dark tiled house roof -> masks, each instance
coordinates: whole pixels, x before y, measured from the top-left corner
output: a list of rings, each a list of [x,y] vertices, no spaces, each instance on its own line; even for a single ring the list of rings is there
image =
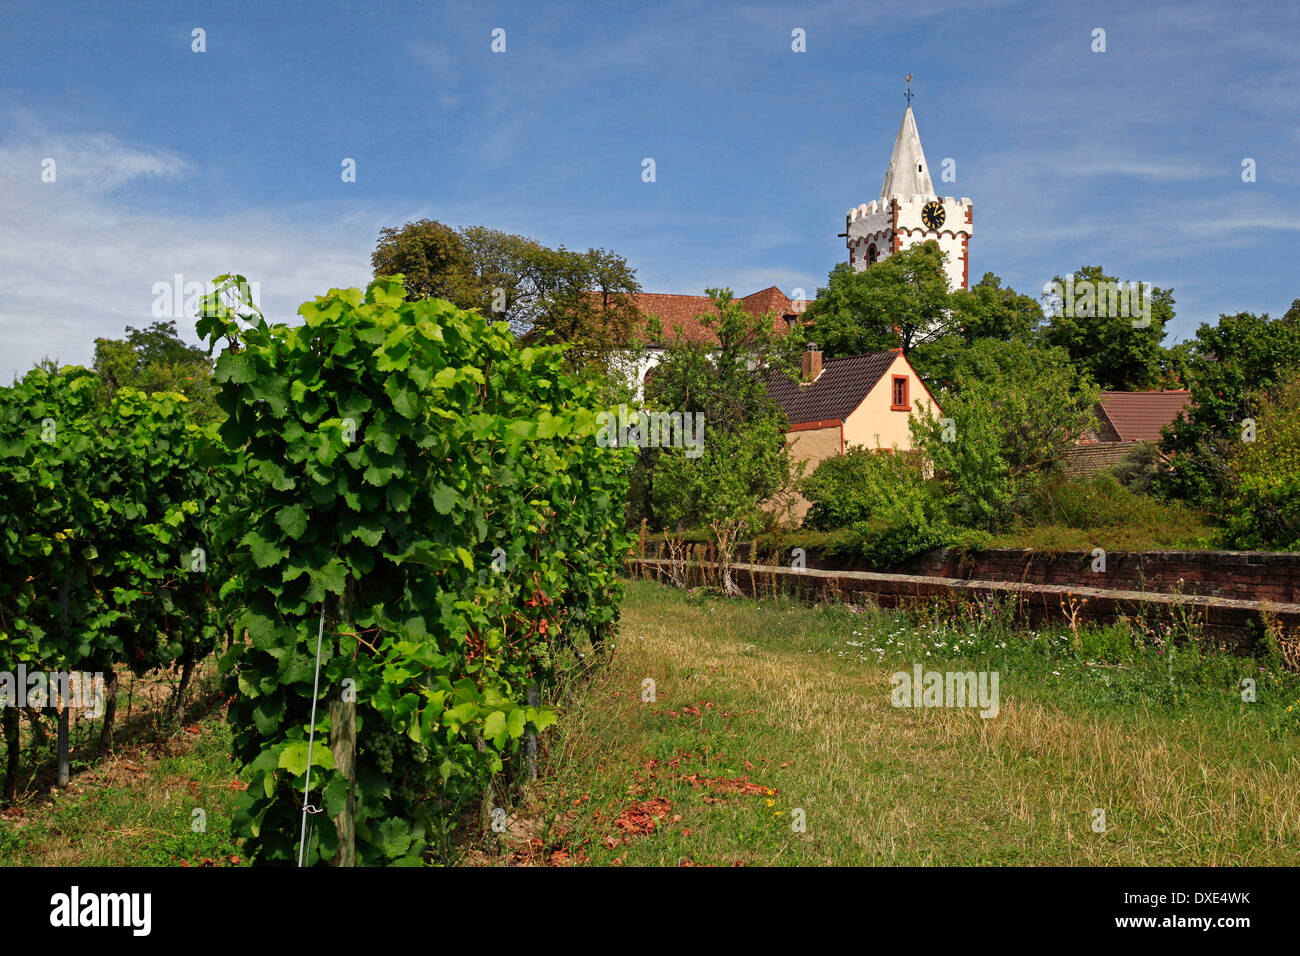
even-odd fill
[[[899,351],[888,351],[826,360],[823,365],[821,373],[813,383],[803,384],[780,373],[770,372],[763,376],[768,392],[785,412],[790,425],[832,420],[844,420],[854,411],[899,356]]]
[[[662,325],[662,333],[653,344],[674,341],[676,334],[676,326],[680,326],[684,341],[717,343],[716,335],[698,320],[700,314],[717,314],[712,301],[708,296],[644,293],[635,295],[636,304],[641,311],[658,317]],[[785,335],[790,327],[790,322],[782,321],[788,317],[797,319],[810,300],[791,300],[776,287],[772,286],[739,299],[746,311],[757,316],[772,310],[776,316],[774,334],[779,337]]]
[[[1170,391],[1101,392],[1096,410],[1103,440],[1134,441],[1159,441],[1161,428],[1174,421],[1190,402],[1190,392],[1185,390]]]

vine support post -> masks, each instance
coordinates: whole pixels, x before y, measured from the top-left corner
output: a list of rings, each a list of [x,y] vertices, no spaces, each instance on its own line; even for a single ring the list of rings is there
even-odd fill
[[[355,867],[356,739],[356,714],[355,691],[348,695],[341,686],[336,686],[329,698],[328,709],[330,729],[330,747],[334,757],[336,770],[348,781],[348,796],[341,811],[334,819],[338,841],[338,850],[331,862],[332,866]],[[355,602],[355,582],[350,582],[339,599],[339,622],[342,630],[354,630],[353,613]]]
[[[70,777],[69,742],[70,702],[65,696],[60,702],[58,724],[57,786],[62,789],[68,785]]]
[[[65,788],[70,780],[69,735],[70,703],[69,696],[71,674],[56,675],[53,684],[53,691],[57,698],[58,710],[57,739],[57,775],[56,784],[58,788]],[[60,586],[61,617],[64,630],[67,631],[69,618],[69,583],[66,576]]]
[[[19,715],[16,706],[7,706],[0,709],[6,748],[6,764],[3,787],[3,798],[5,802],[12,802],[16,796],[16,785],[20,752]]]
[[[100,751],[106,751],[112,747],[119,681],[116,671],[110,669],[106,674],[105,685],[105,707],[102,721],[99,745]]]
[[[536,760],[537,748],[537,738],[534,731],[527,734],[525,745],[526,767],[526,780],[531,783],[537,780],[537,764]],[[528,695],[529,706],[536,707],[538,700],[538,686],[535,679],[530,685]]]
[[[182,669],[179,681],[172,704],[172,707],[178,721],[183,722],[185,709],[184,697],[192,678],[195,662],[188,650],[182,659]]]
[[[331,861],[331,865],[342,867],[355,867],[355,798],[356,778],[355,755],[356,733],[356,703],[345,699],[337,689],[331,696],[328,707],[330,726],[330,746],[334,756],[336,769],[348,779],[348,797],[343,808],[334,820],[338,837],[338,851]]]

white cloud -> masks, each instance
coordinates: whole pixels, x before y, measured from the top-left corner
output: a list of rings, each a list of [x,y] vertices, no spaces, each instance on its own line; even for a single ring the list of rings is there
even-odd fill
[[[47,136],[25,128],[0,145],[0,381],[5,383],[47,354],[67,364],[90,364],[95,337],[120,337],[126,325],[141,327],[153,321],[154,283],[171,281],[178,272],[188,281],[206,282],[219,273],[238,272],[261,284],[262,305],[268,317],[291,318],[301,302],[336,286],[364,284],[369,276],[368,251],[380,226],[378,216],[351,214],[342,205],[251,210],[208,216],[141,208],[121,198],[153,179],[197,180],[203,171],[190,160],[170,152],[129,144],[109,135]],[[41,157],[57,153],[57,182],[41,182]],[[179,316],[177,325],[190,341],[195,340],[191,320]]]

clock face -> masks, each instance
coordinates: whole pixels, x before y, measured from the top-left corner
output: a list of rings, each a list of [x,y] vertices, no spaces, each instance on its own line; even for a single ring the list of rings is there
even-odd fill
[[[921,217],[925,225],[931,229],[938,229],[943,225],[946,215],[943,205],[939,202],[933,200],[925,204],[921,212]]]

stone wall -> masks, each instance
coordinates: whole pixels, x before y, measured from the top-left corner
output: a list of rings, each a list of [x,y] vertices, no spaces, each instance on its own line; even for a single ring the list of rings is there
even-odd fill
[[[991,549],[968,552],[938,548],[897,569],[879,568],[860,557],[826,553],[823,549],[808,548],[805,559],[809,569],[856,571],[898,571],[906,574],[949,578],[1047,584],[1145,592],[1173,593],[1283,604],[1300,603],[1300,553],[1274,552],[1201,551],[1107,552],[1104,572],[1092,570],[1094,559],[1091,551],[1051,552],[1015,549]],[[756,559],[751,546],[746,544],[739,547],[736,559],[761,564],[792,563],[788,549],[780,555],[761,550]],[[711,549],[704,545],[692,545],[689,558],[713,561]],[[649,557],[667,553],[661,542],[649,541],[644,554]]]
[[[1141,441],[1116,441],[1074,445],[1067,449],[1063,467],[1067,474],[1079,476],[1094,474],[1118,466],[1128,454],[1145,443]]]
[[[742,563],[732,565],[731,580],[745,593],[755,597],[783,593],[814,602],[838,602],[896,607],[915,602],[950,601],[956,606],[991,596],[1008,602],[1019,619],[1031,625],[1064,626],[1072,614],[1076,621],[1110,622],[1122,617],[1143,619],[1149,626],[1165,622],[1198,622],[1203,639],[1217,649],[1245,653],[1253,651],[1266,625],[1274,625],[1282,641],[1292,650],[1286,656],[1292,669],[1297,669],[1296,641],[1300,641],[1300,604],[1271,605],[1230,598],[1015,581],[1003,581],[859,571],[804,569]],[[632,557],[628,562],[629,572],[683,586],[720,584],[720,571],[715,562]]]

